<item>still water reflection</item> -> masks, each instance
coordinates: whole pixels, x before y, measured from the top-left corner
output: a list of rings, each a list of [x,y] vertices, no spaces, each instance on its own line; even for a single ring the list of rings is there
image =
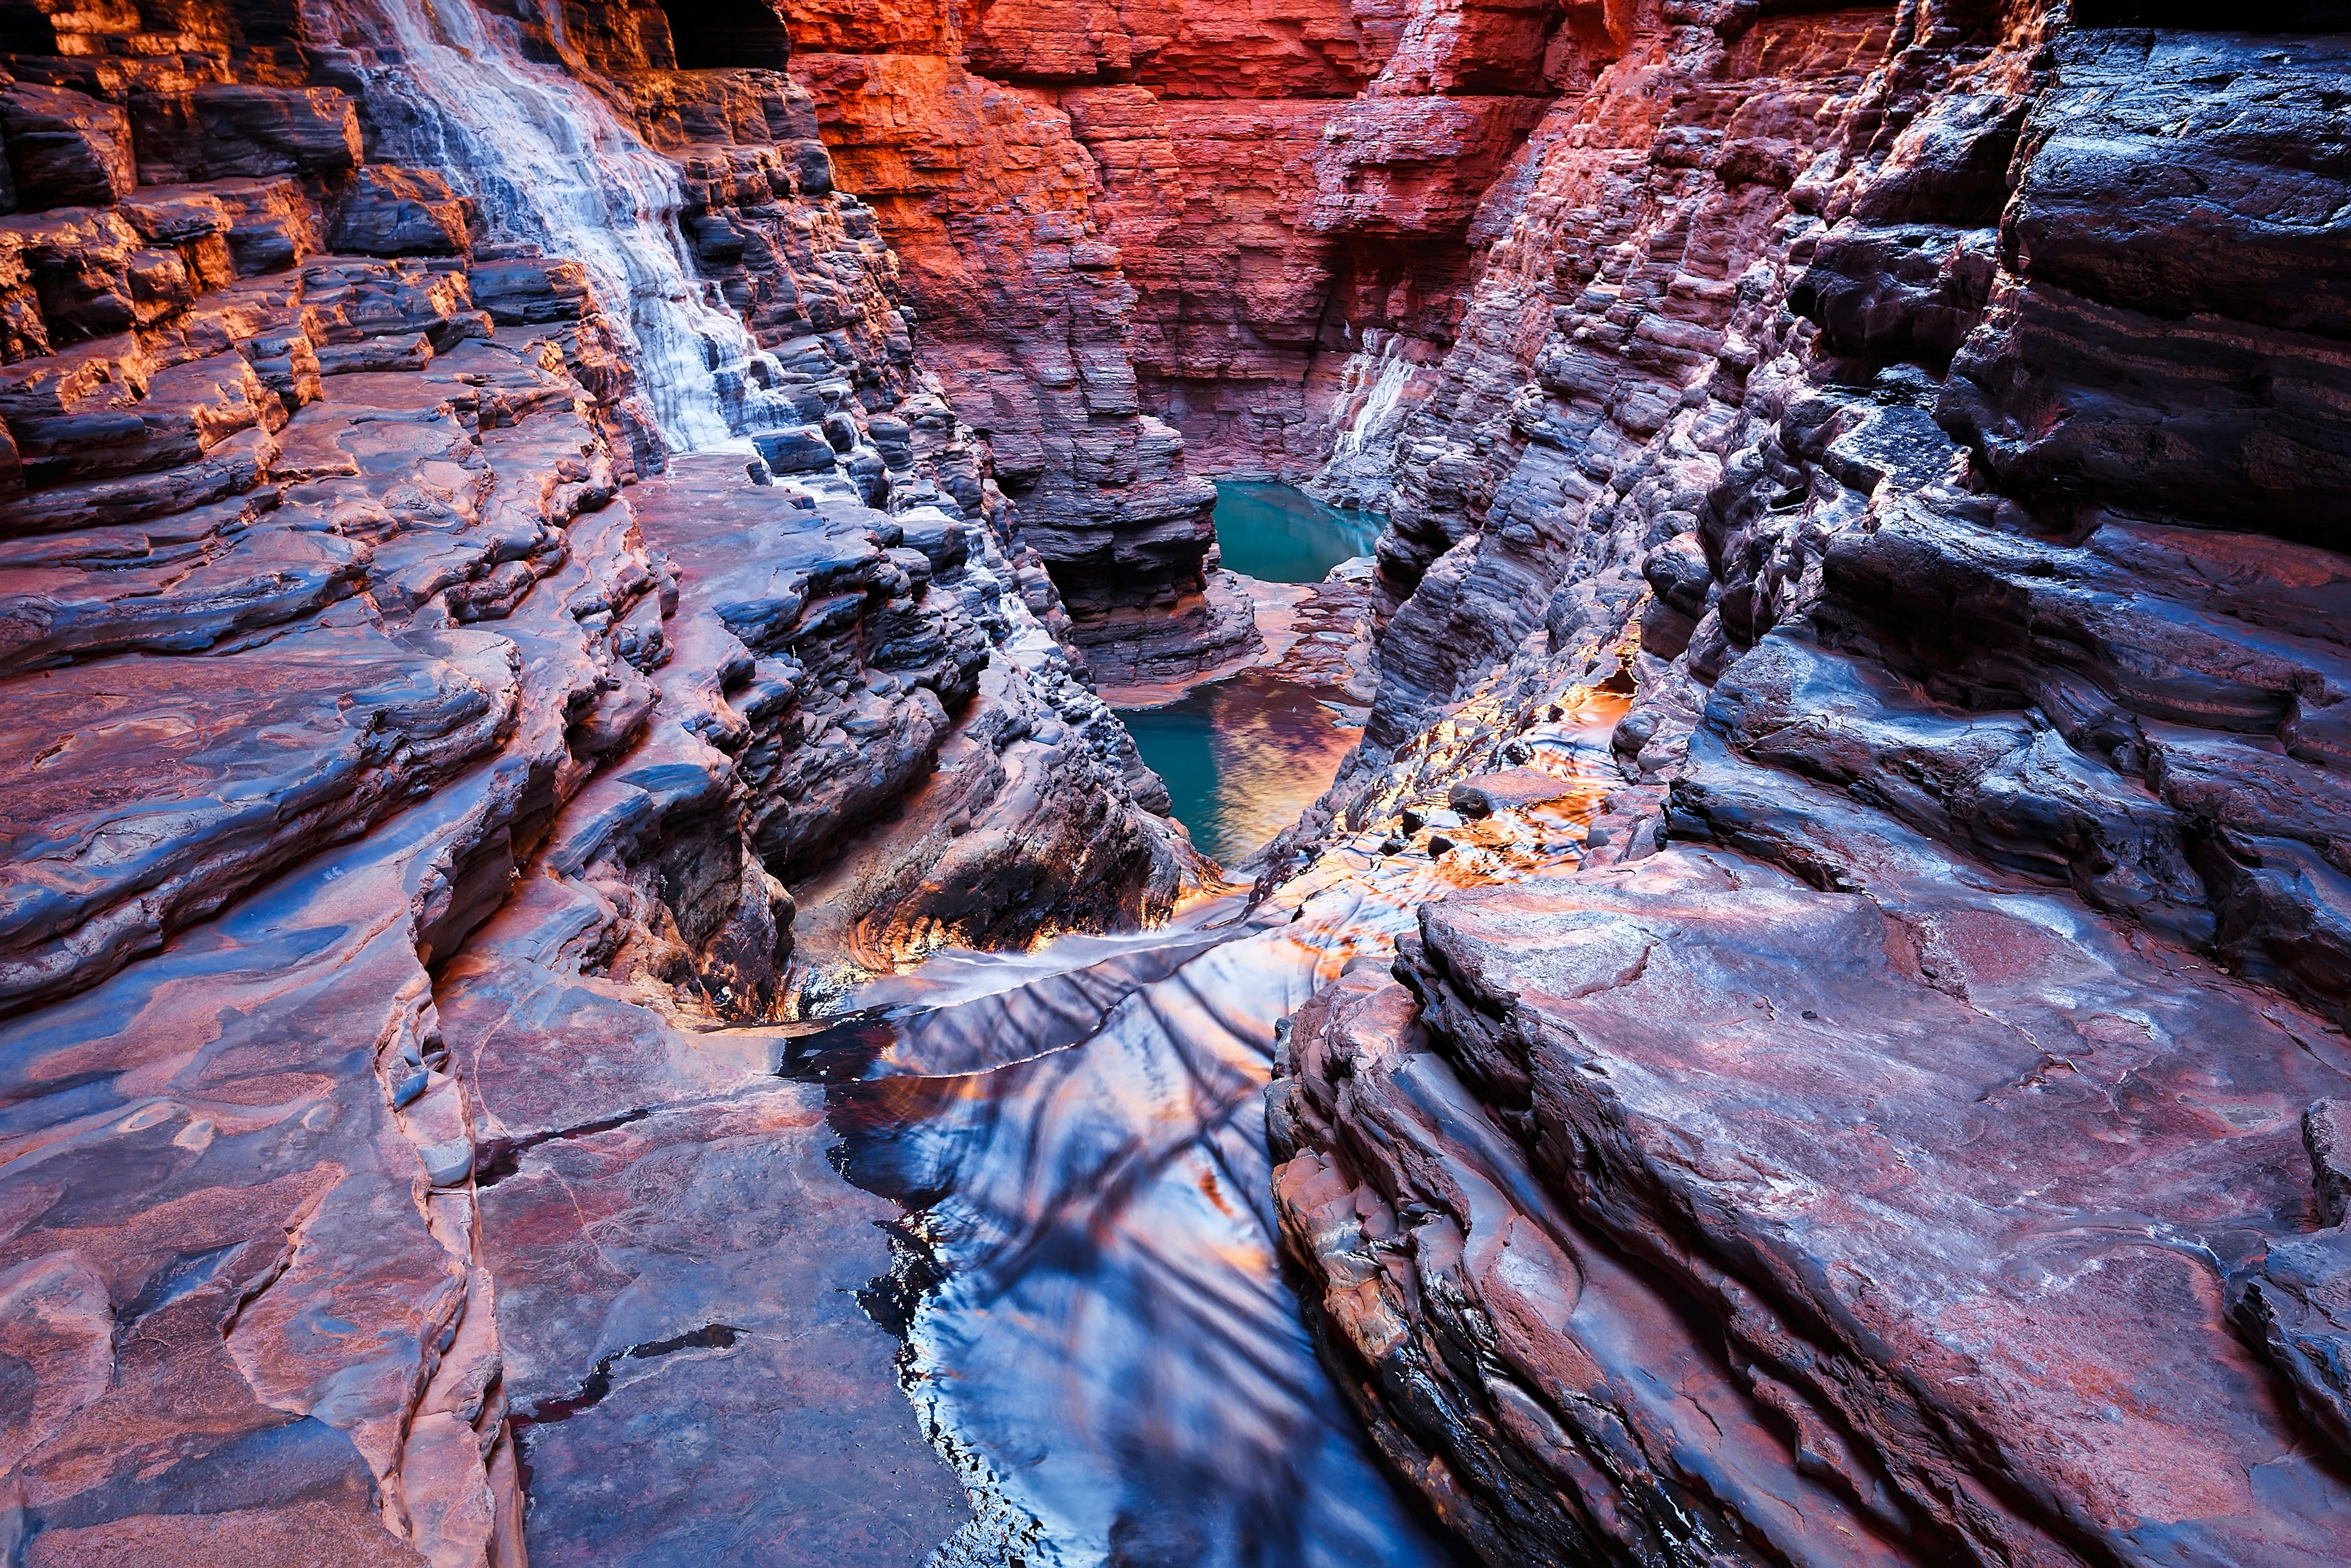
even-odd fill
[[[1228,866],[1282,831],[1329,784],[1360,733],[1311,691],[1258,670],[1195,690],[1172,705],[1121,712],[1144,761],[1168,786],[1176,818],[1190,830],[1196,847]]]
[[[1196,847],[1228,866],[1280,833],[1331,782],[1357,734],[1313,689],[1283,681],[1267,671],[1253,671],[1191,692],[1173,705],[1121,711],[1144,760],[1168,785],[1175,816],[1191,831]],[[1226,567],[1261,580],[1287,584],[1320,583],[1334,565],[1371,552],[1384,520],[1374,514],[1338,510],[1285,485],[1218,481],[1215,519]]]
[[[1357,949],[1384,946],[1410,914],[1401,902],[1329,894],[1305,921],[1246,916],[1231,899],[1146,938],[1072,938],[1029,956],[941,955],[915,977],[879,986],[861,1000],[897,1004],[885,1051],[862,1080],[832,1091],[852,1179],[906,1204],[938,1273],[908,1324],[915,1401],[980,1496],[998,1502],[944,1563],[1264,1568],[1431,1568],[1452,1560],[1384,1472],[1319,1363],[1277,1261],[1261,1093],[1272,1070],[1277,1025]]]
[[[1152,933],[1067,936],[1022,953],[940,952],[911,973],[875,981],[853,998],[863,1013],[813,1040],[800,1069],[827,1078],[847,1174],[904,1205],[918,1259],[900,1295],[915,1403],[983,1505],[981,1519],[935,1559],[935,1566],[1118,1564],[1147,1568],[1437,1568],[1457,1561],[1372,1452],[1317,1358],[1277,1259],[1262,1108],[1282,1019],[1353,961],[1387,962],[1420,904],[1462,887],[1570,869],[1583,804],[1556,823],[1526,824],[1509,843],[1433,858],[1423,846],[1389,855],[1364,840],[1333,848],[1254,912],[1229,897]],[[1600,779],[1617,705],[1581,709],[1538,747],[1537,763],[1567,776]]]

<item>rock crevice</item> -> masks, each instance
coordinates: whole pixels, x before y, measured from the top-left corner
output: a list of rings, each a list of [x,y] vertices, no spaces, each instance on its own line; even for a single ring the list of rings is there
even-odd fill
[[[0,194],[0,682],[10,695],[1,900],[0,1359],[10,1392],[0,1447],[9,1561],[509,1564],[727,1551],[915,1555],[955,1531],[967,1509],[899,1393],[893,1344],[852,1303],[889,1255],[869,1223],[891,1212],[830,1169],[820,1091],[778,1078],[800,1012],[847,982],[948,941],[1006,943],[1162,915],[1197,868],[1153,779],[1061,638],[1069,620],[978,434],[914,351],[898,268],[864,204],[836,190],[810,98],[776,68],[692,68],[781,33],[762,6],[679,37],[651,6],[569,7],[553,20],[387,0],[264,19],[246,6],[55,13],[10,30],[0,110],[11,183]],[[705,1454],[661,1440],[688,1409],[743,1490],[710,1491]],[[529,110],[500,143],[457,89]],[[572,162],[526,190],[543,141]]]
[[[1355,765],[1290,842],[1372,831],[1447,782],[1522,760],[1557,693],[1581,682],[1630,697],[1610,748],[1624,779],[1588,832],[1582,873],[1431,903],[1389,977],[1358,972],[1301,1013],[1271,1112],[1286,1248],[1313,1278],[1312,1313],[1381,1445],[1485,1561],[2321,1563],[2340,1555],[2342,1291],[2328,1110],[2344,1093],[2343,848],[2327,727],[2340,678],[2340,538],[2301,499],[2343,429],[2329,285],[2292,283],[2342,252],[2340,171],[2324,124],[2344,79],[2340,38],[2027,5],[1638,8],[1629,43],[1543,148],[1515,229],[1469,292],[1464,336],[1405,427],[1383,569],[1412,588],[1381,641],[1381,695]],[[1557,273],[1507,273],[1510,245]]]

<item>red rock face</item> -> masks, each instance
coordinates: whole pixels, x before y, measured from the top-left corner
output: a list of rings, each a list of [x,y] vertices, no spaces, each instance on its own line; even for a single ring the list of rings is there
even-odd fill
[[[2304,480],[2335,471],[2344,423],[2309,399],[2342,379],[2331,274],[2305,246],[2340,252],[2337,201],[2346,172],[2316,127],[2346,80],[2341,37],[2227,34],[2167,8],[1956,5],[1846,9],[1635,7],[1621,56],[1535,131],[1517,216],[1471,286],[1459,339],[1399,442],[1384,573],[1414,586],[1381,642],[1382,687],[1357,767],[1298,837],[1392,834],[1393,853],[1449,853],[1407,833],[1436,794],[1510,818],[1482,780],[1541,751],[1546,715],[1598,684],[1631,695],[1610,746],[1621,776],[1566,874],[1430,903],[1390,978],[1359,971],[1299,1015],[1293,1082],[1272,1111],[1286,1241],[1381,1445],[1485,1562],[2108,1562],[2312,1563],[2342,1557],[2346,1246],[2340,1219],[2346,839],[2330,738],[2345,676],[2342,540],[2310,511]],[[2190,23],[2197,32],[2086,31],[2083,20]]]
[[[886,1266],[877,1204],[833,1177],[792,1011],[914,951],[1162,916],[1192,867],[1152,779],[1061,637],[1132,669],[1214,653],[1203,468],[1301,473],[1391,506],[1379,580],[1323,601],[1393,603],[1353,769],[1265,864],[1343,882],[1377,855],[1431,899],[1392,970],[1359,965],[1296,1015],[1270,1118],[1285,1247],[1365,1429],[1485,1562],[2314,1564],[2349,1560],[2351,1004],[2351,584],[2332,511],[2346,476],[2342,36],[2228,35],[2159,5],[1583,0],[1562,6],[808,5],[789,76],[769,8],[353,4],[26,10],[0,17],[0,1537],[25,1563],[914,1558],[965,1516],[847,1289]],[[571,152],[517,177],[431,77],[489,60],[514,132],[572,135]],[[1598,687],[1625,707],[1600,759],[1547,754]],[[666,449],[696,419],[753,433],[754,455]],[[1350,618],[1295,666],[1358,675]]]
[[[890,1265],[874,1201],[832,1174],[819,1091],[778,1079],[796,989],[923,938],[1024,943],[1042,925],[1132,923],[1166,909],[1191,857],[1145,802],[1166,800],[1052,634],[1061,605],[994,481],[987,449],[913,357],[895,269],[865,207],[836,192],[807,97],[774,71],[685,71],[658,11],[572,6],[564,37],[522,36],[564,103],[603,103],[603,174],[674,181],[681,237],[758,357],[737,402],[793,422],[746,455],[662,459],[653,318],[590,266],[516,235],[517,196],[468,161],[394,163],[372,153],[421,144],[412,9],[340,13],[332,35],[199,5],[164,34],[108,11],[10,23],[0,113],[12,178],[0,240],[0,1528],[15,1561],[505,1564],[700,1554],[913,1561],[968,1511],[898,1391],[893,1345],[849,1293]],[[711,1490],[708,1451],[671,1440],[688,1427],[725,1448],[733,1481]]]
[[[1555,89],[1612,47],[1612,22],[1597,6],[1510,8],[1160,5],[1092,8],[1008,0],[972,11],[811,5],[790,11],[802,50],[793,70],[816,94],[826,140],[907,264],[907,289],[962,403],[980,418],[1089,643],[1127,641],[1168,612],[1196,617],[1207,492],[1184,471],[1304,477],[1334,450],[1389,434],[1396,381],[1438,357],[1457,329],[1461,287],[1474,267],[1470,225]],[[1084,248],[1064,271],[1061,246]]]
[[[1022,502],[1024,526],[1080,612],[1099,619],[1122,610],[1174,610],[1202,590],[1201,560],[1213,539],[1208,485],[1183,474],[1179,436],[1140,412],[1123,340],[1134,294],[1119,270],[1120,255],[1089,218],[1090,164],[1050,101],[972,76],[945,58],[919,56],[841,57],[801,55],[795,77],[810,87],[845,182],[866,193],[900,255],[918,319],[937,342],[959,405],[977,410],[999,469]]]

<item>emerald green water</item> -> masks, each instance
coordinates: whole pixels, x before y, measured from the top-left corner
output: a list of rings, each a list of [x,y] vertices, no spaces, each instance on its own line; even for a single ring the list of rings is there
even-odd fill
[[[1370,553],[1384,521],[1378,514],[1333,508],[1286,485],[1217,481],[1214,517],[1225,568],[1264,581],[1290,584],[1320,582],[1332,568],[1347,559]]]
[[[1222,862],[1230,863],[1274,838],[1326,789],[1358,735],[1308,690],[1258,670],[1195,689],[1175,704],[1155,708],[1121,710],[1144,759],[1167,783],[1175,816],[1190,831],[1196,847]]]
[[[1290,825],[1328,786],[1358,735],[1311,690],[1259,669],[1194,690],[1167,706],[1120,711],[1144,760],[1167,784],[1175,812],[1201,851],[1228,865],[1265,844]],[[1285,485],[1219,481],[1215,517],[1226,567],[1263,581],[1293,584],[1320,582],[1336,564],[1370,552],[1384,521],[1378,515],[1333,509]]]

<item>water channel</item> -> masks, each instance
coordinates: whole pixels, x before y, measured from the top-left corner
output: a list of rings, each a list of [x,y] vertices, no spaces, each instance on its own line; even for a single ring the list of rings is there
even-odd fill
[[[1429,1568],[1456,1561],[1414,1500],[1384,1469],[1318,1359],[1277,1254],[1262,1096],[1276,1070],[1280,1021],[1353,961],[1387,962],[1420,904],[1462,888],[1572,869],[1621,701],[1585,700],[1532,743],[1537,765],[1593,784],[1524,821],[1480,823],[1478,841],[1433,857],[1425,839],[1389,853],[1376,831],[1336,845],[1254,911],[1228,896],[1144,934],[1065,936],[1022,954],[947,950],[852,998],[860,1013],[811,1040],[803,1068],[827,1079],[846,1174],[907,1208],[905,1265],[877,1314],[906,1332],[911,1396],[982,1506],[981,1518],[934,1560],[935,1567],[1118,1563],[1141,1568]]]
[[[909,1392],[931,1435],[959,1469],[980,1515],[933,1560],[933,1568],[1116,1564],[1142,1568],[1431,1568],[1458,1561],[1416,1500],[1385,1471],[1318,1358],[1278,1254],[1263,1110],[1284,1019],[1353,961],[1386,962],[1422,904],[1461,887],[1570,869],[1591,800],[1579,795],[1538,821],[1486,828],[1482,842],[1433,857],[1424,838],[1395,852],[1376,831],[1330,847],[1301,875],[1253,910],[1238,894],[1198,904],[1153,932],[1061,937],[1022,954],[949,950],[853,994],[842,1022],[805,1041],[800,1071],[826,1080],[845,1174],[907,1210],[898,1276],[873,1292],[874,1313],[905,1333]],[[1177,705],[1125,716],[1205,846],[1222,853],[1270,837],[1321,789],[1354,737],[1316,696],[1260,672],[1196,691]],[[1366,537],[1292,529],[1306,508],[1262,494],[1241,497],[1280,528],[1271,546],[1237,527],[1226,551],[1261,567],[1279,550],[1300,575],[1354,555]],[[1539,766],[1598,779],[1614,713],[1601,697],[1571,708],[1547,736],[1531,737]]]

